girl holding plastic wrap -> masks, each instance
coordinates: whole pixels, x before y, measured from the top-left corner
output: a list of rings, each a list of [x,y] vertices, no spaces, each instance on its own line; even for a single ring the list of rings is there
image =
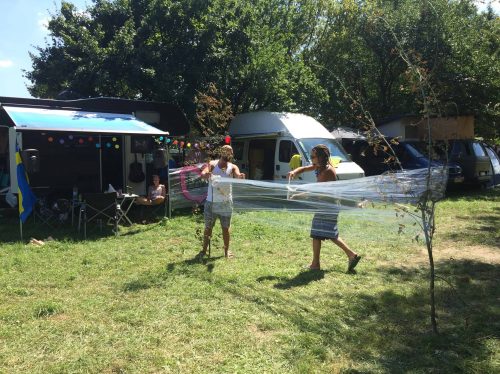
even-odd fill
[[[313,259],[308,268],[312,270],[320,270],[320,254],[322,241],[329,239],[342,249],[348,258],[348,264],[347,273],[353,273],[356,266],[362,257],[352,251],[349,247],[339,236],[337,221],[338,217],[338,211],[329,214],[323,213],[316,213],[313,218],[310,236],[312,240]],[[335,169],[330,160],[330,152],[327,146],[320,144],[312,148],[311,155],[312,165],[298,167],[288,173],[288,178],[291,179],[304,172],[309,171],[315,171],[318,182],[329,182],[337,180]]]

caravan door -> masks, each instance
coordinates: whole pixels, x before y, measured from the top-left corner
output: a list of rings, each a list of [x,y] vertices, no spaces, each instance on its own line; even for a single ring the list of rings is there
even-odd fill
[[[250,139],[248,145],[248,165],[249,173],[248,175],[249,179],[258,180],[271,180],[275,179],[274,177],[276,145],[276,139],[269,138]]]
[[[248,156],[248,141],[242,140],[235,140],[237,141],[232,141],[231,145],[233,149],[233,162],[239,167],[240,171],[246,175],[249,179]]]

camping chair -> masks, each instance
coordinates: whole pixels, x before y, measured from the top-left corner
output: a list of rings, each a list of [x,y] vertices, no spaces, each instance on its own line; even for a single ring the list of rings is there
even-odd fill
[[[35,194],[37,199],[33,211],[33,222],[36,224],[42,224],[52,228],[55,224],[57,217],[56,213],[52,211],[51,207],[50,198],[50,191],[44,187],[39,189],[35,189]]]
[[[169,196],[168,193],[163,203],[156,205],[149,206],[145,205],[141,205],[139,215],[140,213],[140,221],[142,221],[146,219],[146,218],[151,219],[153,219],[159,216],[163,218],[168,216],[168,200]]]
[[[34,216],[35,224],[37,220],[51,228],[59,227],[67,221],[69,215],[70,209],[70,204],[69,200],[61,198],[58,199],[52,203],[51,203],[47,197],[42,197],[38,199],[35,205]]]
[[[151,207],[151,215],[153,218],[161,215],[162,218],[168,217],[168,201],[169,197],[168,192],[163,203]]]
[[[84,237],[86,240],[87,228],[87,223],[94,221],[98,223],[101,230],[103,225],[103,219],[107,225],[107,223],[113,223],[115,235],[116,237],[118,234],[118,211],[119,207],[117,203],[117,195],[115,191],[114,193],[88,193],[83,195],[83,201],[80,205],[78,227],[78,231],[83,224],[83,228]]]

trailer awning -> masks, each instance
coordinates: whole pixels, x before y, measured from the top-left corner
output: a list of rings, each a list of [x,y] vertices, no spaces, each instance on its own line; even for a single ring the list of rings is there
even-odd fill
[[[160,130],[139,120],[132,115],[122,114],[53,109],[32,108],[26,107],[2,106],[15,125],[16,129],[21,130],[70,132],[104,133],[109,134],[129,134],[152,135],[168,135],[168,133]]]

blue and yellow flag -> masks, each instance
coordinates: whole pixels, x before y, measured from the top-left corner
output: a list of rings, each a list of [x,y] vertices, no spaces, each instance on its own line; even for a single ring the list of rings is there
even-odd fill
[[[18,196],[19,214],[20,220],[24,223],[33,210],[34,206],[36,202],[36,198],[30,188],[28,179],[22,160],[19,149],[18,149],[16,153],[17,183],[18,181]]]

